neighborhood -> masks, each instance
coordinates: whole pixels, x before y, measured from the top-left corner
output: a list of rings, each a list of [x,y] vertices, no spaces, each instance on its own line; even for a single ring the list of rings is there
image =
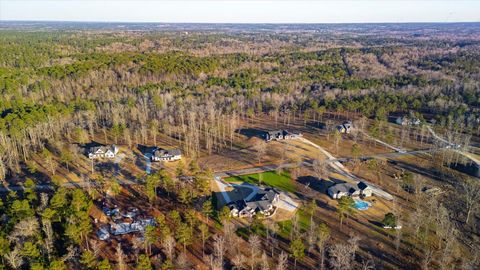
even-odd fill
[[[103,158],[113,158],[119,153],[119,148],[114,144],[110,145],[98,146],[91,147],[88,151],[88,156],[90,159]],[[180,149],[171,149],[169,150],[156,147],[152,154],[150,159],[153,161],[174,161],[181,160],[182,154]]]

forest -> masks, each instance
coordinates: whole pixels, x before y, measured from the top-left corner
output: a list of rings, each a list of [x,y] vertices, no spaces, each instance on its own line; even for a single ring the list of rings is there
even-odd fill
[[[299,237],[311,229],[316,205],[305,204],[297,225],[275,235],[273,227],[254,219],[246,231],[234,231],[227,213],[214,210],[209,199],[208,179],[212,177],[212,169],[198,165],[196,160],[209,155],[216,155],[243,147],[244,143],[238,140],[238,129],[263,117],[285,123],[336,115],[349,118],[365,118],[376,127],[385,125],[393,115],[411,114],[445,132],[475,138],[480,137],[480,27],[433,25],[382,27],[373,32],[370,25],[353,29],[347,26],[311,26],[282,32],[275,29],[259,30],[255,28],[196,29],[146,30],[90,29],[32,27],[28,31],[6,25],[0,29],[0,178],[4,187],[19,185],[24,187],[23,191],[3,192],[0,202],[0,269],[190,269],[190,254],[205,258],[201,263],[210,269],[235,268],[236,260],[243,264],[235,269],[323,269],[323,255],[328,254],[331,269],[341,269],[354,260],[358,269],[372,269],[367,255],[355,258],[336,257],[325,251],[324,241],[334,236],[325,223],[315,224],[315,245]],[[148,145],[159,141],[174,142],[192,162],[180,165],[170,175],[161,169],[151,175],[131,174],[131,178],[144,183],[127,196],[113,179],[115,172],[88,175],[89,163],[78,177],[88,182],[88,189],[68,189],[59,184],[59,171],[76,172],[75,163],[81,159],[81,148],[93,141],[116,144],[132,149],[138,145]],[[102,252],[100,245],[88,237],[93,234],[91,210],[106,195],[129,201],[138,197],[143,207],[155,213],[156,228],[148,228],[134,258],[127,256],[120,244]],[[402,268],[401,263],[390,262],[394,267],[381,266],[377,269],[429,269],[416,264],[413,254],[408,267]],[[475,269],[475,264],[455,258],[447,269]],[[473,214],[472,237],[467,240],[478,246],[478,215]],[[358,249],[358,239],[352,237],[344,246],[332,245],[332,249]],[[260,239],[257,235],[285,248],[260,249]],[[416,239],[420,242],[439,236],[418,229]],[[184,185],[172,179],[186,174],[195,178],[192,183]],[[233,256],[244,247],[250,260]],[[52,184],[49,190],[37,192],[39,185]],[[451,242],[439,240],[438,251]],[[437,260],[429,249],[428,262]],[[378,131],[370,135],[382,138]],[[47,173],[38,173],[42,166]],[[437,261],[432,268],[440,267]]]

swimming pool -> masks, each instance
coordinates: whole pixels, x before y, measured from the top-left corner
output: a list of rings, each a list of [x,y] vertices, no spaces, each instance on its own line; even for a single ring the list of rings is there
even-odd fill
[[[355,205],[354,207],[358,210],[367,210],[370,206],[370,204],[371,203],[360,200],[355,200]]]

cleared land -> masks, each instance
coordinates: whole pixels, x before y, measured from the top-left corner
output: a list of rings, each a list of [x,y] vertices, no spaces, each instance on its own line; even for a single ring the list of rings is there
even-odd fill
[[[242,175],[229,177],[224,179],[227,182],[242,182],[252,184],[254,185],[265,184],[272,187],[278,188],[285,191],[290,192],[295,192],[295,187],[291,178],[290,173],[286,171],[279,173],[271,171],[267,172],[260,173],[258,174]]]

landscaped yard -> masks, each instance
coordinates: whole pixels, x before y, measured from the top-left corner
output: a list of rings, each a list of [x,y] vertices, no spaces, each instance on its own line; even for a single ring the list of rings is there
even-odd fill
[[[308,230],[310,226],[310,214],[306,213],[304,209],[300,209],[297,213],[298,223],[298,228],[300,228],[300,230],[304,232]],[[293,223],[292,219],[284,221],[278,222],[279,228],[278,234],[284,238],[288,238],[292,229],[293,225]]]
[[[228,182],[244,182],[257,185],[261,182],[261,184],[265,184],[272,187],[278,188],[282,190],[290,192],[294,192],[295,190],[294,184],[291,179],[290,173],[286,171],[279,174],[274,171],[262,172],[264,173],[246,175],[234,176],[223,179]],[[261,181],[258,180],[261,179]]]

